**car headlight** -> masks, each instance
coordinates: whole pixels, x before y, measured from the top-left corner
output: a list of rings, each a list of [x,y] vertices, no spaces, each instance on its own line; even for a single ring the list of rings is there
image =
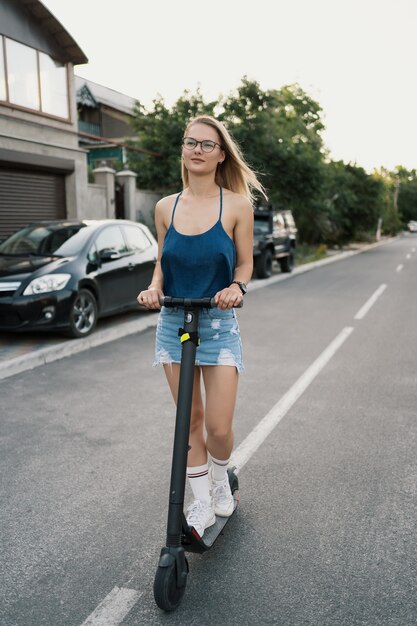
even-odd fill
[[[25,296],[57,291],[62,290],[67,284],[71,277],[71,274],[47,274],[31,281],[22,294]]]

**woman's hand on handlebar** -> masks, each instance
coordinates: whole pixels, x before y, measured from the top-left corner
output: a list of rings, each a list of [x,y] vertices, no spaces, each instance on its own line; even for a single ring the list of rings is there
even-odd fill
[[[151,288],[146,290],[141,291],[137,297],[137,302],[142,305],[149,309],[161,309],[160,300],[164,297],[163,290],[156,288]]]
[[[235,286],[228,287],[220,291],[215,294],[214,299],[218,308],[226,310],[231,308],[236,307],[243,301],[243,296],[238,285]]]

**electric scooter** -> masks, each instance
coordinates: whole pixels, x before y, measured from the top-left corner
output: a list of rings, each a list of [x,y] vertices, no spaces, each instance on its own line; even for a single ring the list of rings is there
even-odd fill
[[[201,308],[216,308],[215,298],[190,299],[170,297],[163,297],[160,304],[166,307],[179,307],[184,309],[184,326],[178,332],[182,345],[180,373],[176,417],[170,487],[167,529],[166,546],[162,548],[154,582],[154,598],[158,607],[166,611],[173,611],[181,601],[185,591],[189,569],[188,562],[185,556],[185,551],[199,553],[203,553],[211,548],[230,518],[216,516],[216,523],[205,530],[204,537],[200,537],[196,530],[188,525],[183,511],[190,423],[196,350],[199,343],[198,332],[199,313]],[[228,469],[229,482],[234,501],[234,513],[239,502],[238,479],[234,467]]]

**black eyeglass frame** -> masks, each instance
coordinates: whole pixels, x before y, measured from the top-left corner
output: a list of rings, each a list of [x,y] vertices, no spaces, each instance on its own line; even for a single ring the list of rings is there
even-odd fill
[[[206,153],[210,153],[214,151],[215,147],[218,146],[223,151],[223,147],[218,143],[212,140],[206,140],[198,141],[195,139],[191,137],[184,137],[182,141],[182,145],[185,149],[190,150],[191,150],[195,149],[198,145],[199,143],[201,146],[201,150]],[[203,148],[203,143],[206,142],[210,142],[214,144],[213,149],[208,151]],[[184,144],[186,140],[191,140],[195,142],[195,145],[192,147],[188,147]]]

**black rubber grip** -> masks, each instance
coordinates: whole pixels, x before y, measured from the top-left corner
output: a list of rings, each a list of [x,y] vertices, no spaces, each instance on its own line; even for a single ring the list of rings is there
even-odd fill
[[[175,307],[184,308],[217,308],[214,298],[208,298],[210,297],[202,298],[183,298],[167,296],[162,297],[164,298],[160,298],[160,305],[169,308]],[[235,308],[241,308],[243,305],[243,301],[234,307]]]

